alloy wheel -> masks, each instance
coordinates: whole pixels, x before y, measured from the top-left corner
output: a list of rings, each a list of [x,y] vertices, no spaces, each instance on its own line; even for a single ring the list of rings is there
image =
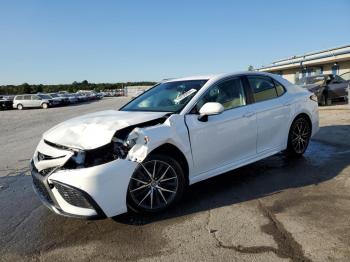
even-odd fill
[[[294,149],[296,153],[301,154],[305,151],[308,145],[310,136],[310,128],[308,123],[304,118],[300,118],[295,122],[294,127],[292,133],[292,140],[291,140],[293,148]]]
[[[160,160],[151,160],[144,163],[140,163],[138,167],[131,178],[129,186],[129,193],[136,206],[148,210],[154,211],[165,207],[172,203],[176,196],[179,186],[178,177],[173,167],[169,164]]]

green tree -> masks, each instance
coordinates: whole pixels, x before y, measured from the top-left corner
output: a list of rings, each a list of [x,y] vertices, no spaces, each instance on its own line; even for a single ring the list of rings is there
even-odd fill
[[[20,86],[21,90],[24,90],[22,92],[27,94],[31,93],[31,87],[28,83],[24,83]]]

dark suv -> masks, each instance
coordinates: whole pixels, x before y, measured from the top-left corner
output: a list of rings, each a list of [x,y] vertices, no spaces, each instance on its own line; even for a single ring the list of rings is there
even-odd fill
[[[7,96],[0,96],[0,110],[8,109],[12,109],[13,103],[13,97]]]
[[[323,106],[332,104],[332,101],[339,99],[347,99],[348,93],[348,86],[350,82],[349,80],[346,80],[341,77],[337,75],[334,76],[330,74],[325,74],[321,75],[311,76],[305,77],[300,79],[296,84],[306,88],[310,91],[314,93],[318,98],[319,104]]]

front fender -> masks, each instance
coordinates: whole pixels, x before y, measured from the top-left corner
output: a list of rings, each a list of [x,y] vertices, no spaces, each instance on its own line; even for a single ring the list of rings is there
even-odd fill
[[[161,146],[165,144],[171,144],[178,148],[184,155],[189,165],[189,168],[191,168],[193,164],[189,137],[187,128],[184,121],[184,115],[172,115],[162,124],[150,127],[140,128],[136,130],[138,137],[134,146],[128,151],[127,159],[137,162],[142,162],[152,151]]]

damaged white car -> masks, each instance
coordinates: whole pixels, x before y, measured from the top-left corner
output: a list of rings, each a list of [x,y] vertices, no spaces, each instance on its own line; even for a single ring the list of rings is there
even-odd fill
[[[301,156],[305,151],[311,137],[318,129],[318,111],[317,98],[307,90],[293,85],[279,76],[265,73],[248,72],[243,73],[196,77],[168,80],[158,84],[130,102],[120,109],[94,113],[72,119],[55,126],[44,134],[34,154],[31,164],[34,189],[45,205],[58,214],[80,217],[111,217],[125,212],[129,209],[139,212],[150,213],[163,210],[177,202],[181,197],[187,186],[200,181],[259,160],[285,150],[291,156]]]

